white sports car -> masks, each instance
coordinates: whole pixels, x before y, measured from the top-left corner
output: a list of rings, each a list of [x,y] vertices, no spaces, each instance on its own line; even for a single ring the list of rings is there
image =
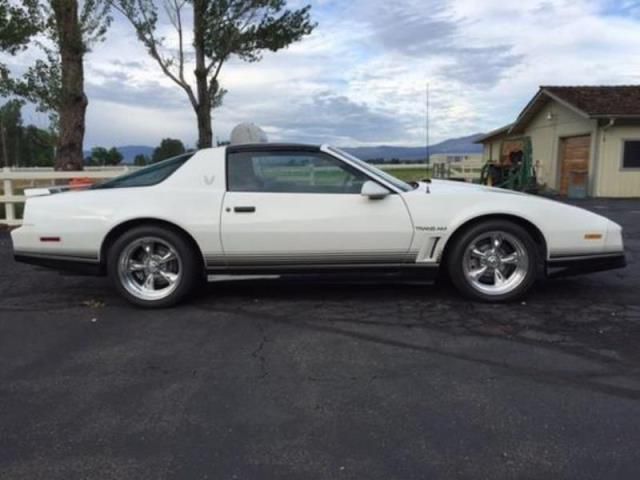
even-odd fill
[[[334,147],[282,144],[253,144],[207,149],[170,159],[81,191],[28,190],[23,226],[11,232],[17,261],[59,268],[71,267],[109,276],[118,291],[136,305],[162,308],[180,302],[208,274],[275,274],[317,272],[416,270],[422,274],[437,273],[448,276],[460,292],[473,299],[492,302],[513,300],[525,294],[539,277],[612,269],[625,266],[621,226],[597,214],[544,198],[470,184],[438,180],[408,184]]]

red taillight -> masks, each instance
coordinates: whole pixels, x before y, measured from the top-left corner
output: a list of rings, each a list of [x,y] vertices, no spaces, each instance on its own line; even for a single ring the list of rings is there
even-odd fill
[[[72,190],[77,190],[86,189],[92,186],[94,182],[91,178],[83,177],[81,178],[74,178],[70,180],[69,185],[69,189]]]

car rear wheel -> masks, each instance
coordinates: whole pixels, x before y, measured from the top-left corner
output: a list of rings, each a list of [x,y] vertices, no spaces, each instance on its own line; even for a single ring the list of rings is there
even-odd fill
[[[198,265],[197,255],[183,236],[169,229],[153,226],[144,226],[133,229],[120,236],[109,250],[108,259],[108,273],[117,290],[128,300],[136,305],[149,308],[160,308],[172,306],[184,299],[195,288],[202,269]]]
[[[512,301],[522,297],[532,286],[536,279],[539,259],[537,247],[529,234],[520,226],[510,222],[497,220],[480,223],[466,230],[456,241],[448,257],[448,272],[453,283],[461,292],[471,299],[490,302]]]

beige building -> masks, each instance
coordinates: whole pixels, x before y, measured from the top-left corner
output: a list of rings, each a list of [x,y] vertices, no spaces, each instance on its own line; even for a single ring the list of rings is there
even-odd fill
[[[600,197],[640,197],[640,86],[609,86],[605,87],[542,87],[517,118],[514,123],[489,133],[477,142],[484,145],[483,160],[507,165],[523,147],[526,137],[531,141],[533,161],[535,165],[539,183],[564,195],[586,195]]]

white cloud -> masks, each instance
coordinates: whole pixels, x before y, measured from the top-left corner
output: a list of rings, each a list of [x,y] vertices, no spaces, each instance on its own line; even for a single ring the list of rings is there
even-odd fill
[[[512,120],[541,84],[601,84],[640,83],[640,61],[635,52],[640,42],[639,2],[602,0],[524,0],[515,4],[500,0],[448,0],[396,0],[392,3],[380,0],[315,0],[311,12],[320,25],[311,37],[276,54],[267,54],[261,63],[248,64],[235,61],[225,66],[222,75],[223,86],[229,90],[224,106],[214,112],[215,132],[224,139],[237,121],[255,121],[264,125],[275,140],[330,142],[349,145],[386,143],[414,145],[425,143],[425,83],[430,82],[432,106],[432,140],[437,140],[493,129]],[[106,42],[96,47],[87,60],[87,90],[91,94],[87,135],[88,146],[133,143],[156,144],[163,136],[176,136],[193,145],[197,136],[195,120],[185,94],[160,72],[123,19],[116,20]],[[168,29],[164,32],[170,45],[175,42]],[[306,2],[297,0],[289,2],[298,7]]]

